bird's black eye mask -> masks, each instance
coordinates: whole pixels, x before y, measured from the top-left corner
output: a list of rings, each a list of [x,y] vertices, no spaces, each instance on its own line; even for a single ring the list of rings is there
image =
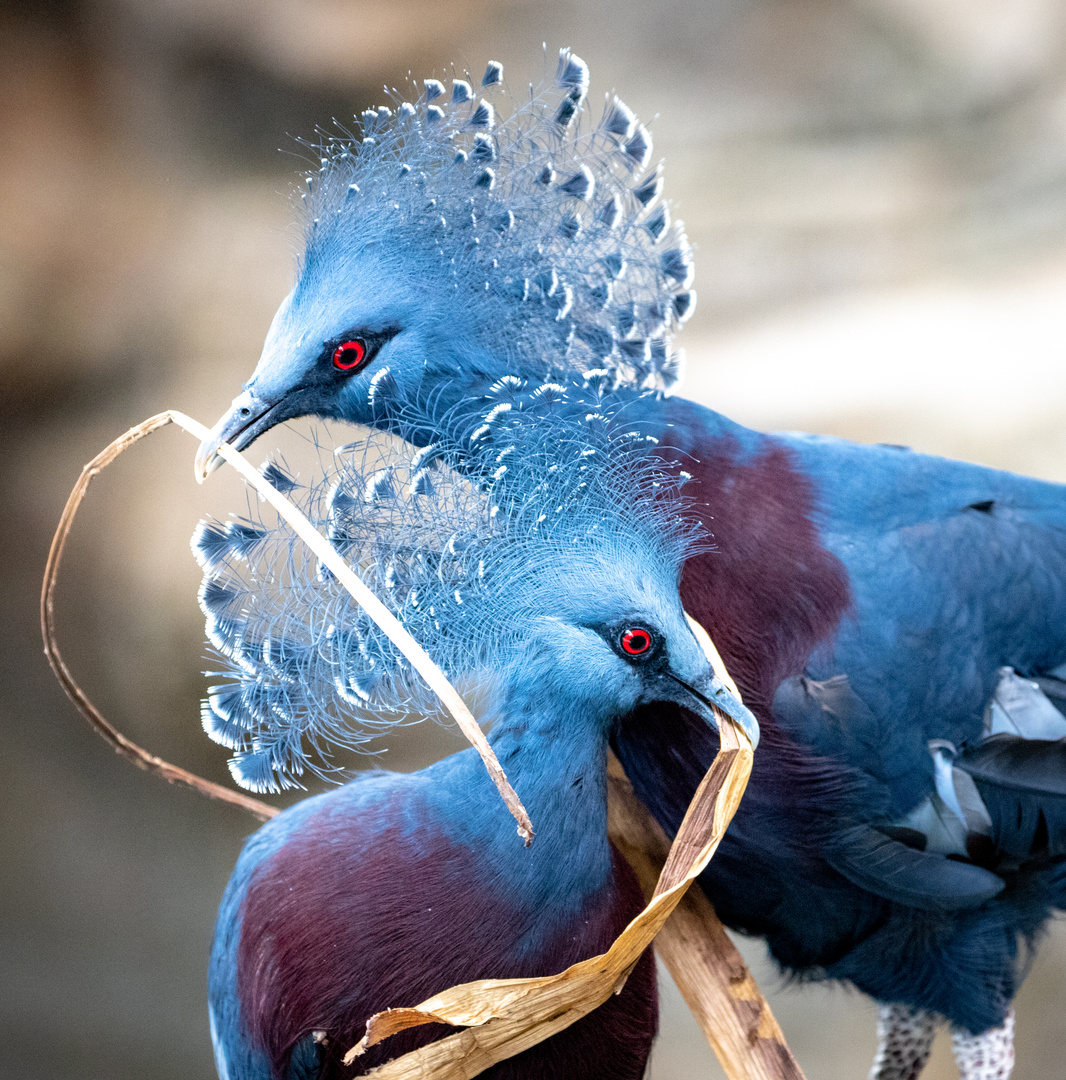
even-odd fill
[[[643,666],[648,665],[655,668],[668,666],[669,661],[664,638],[652,625],[637,616],[608,626],[596,626],[595,628],[619,656],[631,664]]]
[[[379,331],[355,329],[326,342],[316,366],[318,372],[328,378],[346,378],[366,368],[385,344],[400,333],[401,327],[390,327]]]

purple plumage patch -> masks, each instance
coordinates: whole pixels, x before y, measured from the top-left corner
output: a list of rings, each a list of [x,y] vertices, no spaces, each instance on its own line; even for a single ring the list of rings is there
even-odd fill
[[[809,479],[795,467],[790,450],[767,439],[764,450],[749,458],[733,440],[722,438],[699,448],[700,461],[686,459],[685,469],[694,477],[686,491],[694,500],[715,543],[715,551],[687,559],[680,589],[685,609],[709,630],[746,702],[763,722],[769,714],[774,691],[783,679],[800,672],[813,649],[831,637],[852,599],[845,566],[822,544],[814,520],[816,503]],[[668,449],[670,430],[666,428],[662,448]]]
[[[265,1050],[279,1079],[285,1076],[294,1046],[313,1031],[326,1032],[323,1078],[353,1076],[339,1059],[363,1034],[366,1019],[386,1007],[409,1006],[452,985],[480,978],[548,975],[605,950],[644,903],[631,870],[614,851],[610,882],[563,921],[548,910],[517,907],[492,887],[492,861],[436,832],[415,833],[380,823],[387,817],[403,820],[402,807],[393,804],[394,817],[382,807],[367,820],[343,813],[320,812],[255,871],[244,901],[238,963],[238,991],[248,1036]],[[657,993],[651,951],[640,960],[621,994],[552,1039],[486,1071],[485,1077],[609,1078],[640,1080],[657,1026]],[[371,1049],[357,1064],[359,1073],[452,1032],[440,1025],[406,1031]]]

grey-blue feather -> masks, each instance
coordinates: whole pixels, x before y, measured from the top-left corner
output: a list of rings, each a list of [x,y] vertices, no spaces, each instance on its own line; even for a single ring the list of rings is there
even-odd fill
[[[475,99],[464,81],[436,120],[429,117],[430,103],[444,101],[443,88],[432,79],[409,110],[364,113],[360,138],[338,131],[315,148],[322,163],[306,196],[310,219],[304,276],[315,281],[366,257],[408,264],[416,289],[460,294],[466,302],[498,310],[497,317],[477,319],[481,346],[492,353],[521,353],[514,370],[545,375],[560,367],[576,371],[608,365],[628,384],[667,387],[673,380],[668,370],[613,348],[615,310],[636,309],[636,333],[661,342],[664,359],[672,353],[672,336],[690,307],[691,258],[682,222],[671,223],[661,200],[661,170],[645,175],[652,138],[618,97],[608,101],[599,123],[559,122],[558,100],[578,114],[584,110],[589,77],[585,63],[564,49],[555,83],[526,99],[511,102],[500,74],[487,85],[495,103]],[[554,273],[573,299],[564,314],[547,301],[556,292],[527,284],[546,272]],[[526,297],[522,341],[514,341],[505,313],[517,294]],[[679,292],[687,295],[673,307],[658,302]],[[614,282],[612,299],[604,305],[604,286]]]
[[[676,604],[680,567],[701,541],[684,516],[683,476],[656,456],[653,444],[628,432],[619,436],[601,413],[575,413],[550,395],[541,409],[526,411],[501,401],[487,410],[480,435],[417,449],[399,438],[378,435],[334,449],[319,472],[302,485],[279,464],[268,462],[262,471],[284,488],[454,682],[502,685],[521,656],[530,623],[545,614],[580,622],[589,600],[609,594],[622,565],[646,577]],[[235,753],[230,766],[237,782],[259,792],[297,785],[305,770],[323,776],[338,772],[337,750],[362,747],[385,729],[440,709],[432,693],[379,628],[268,505],[254,505],[250,519],[198,525],[191,545],[205,572],[199,599],[213,652],[221,661],[202,712],[205,731]]]

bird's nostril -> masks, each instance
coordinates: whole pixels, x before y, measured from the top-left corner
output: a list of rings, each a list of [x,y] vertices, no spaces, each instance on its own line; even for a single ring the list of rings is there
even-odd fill
[[[242,417],[246,417],[250,415],[251,411],[249,407],[242,407],[239,411],[239,415]]]

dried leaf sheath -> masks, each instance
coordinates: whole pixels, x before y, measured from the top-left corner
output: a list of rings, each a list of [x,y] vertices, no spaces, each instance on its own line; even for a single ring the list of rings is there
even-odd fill
[[[623,983],[638,958],[660,930],[690,884],[711,859],[735,811],[750,775],[753,749],[746,736],[725,713],[715,709],[721,732],[722,748],[700,786],[680,828],[673,848],[693,855],[685,866],[679,857],[668,861],[653,899],[616,940],[608,952],[579,963],[554,976],[511,980],[483,980],[452,988],[409,1009],[392,1009],[369,1019],[365,1038],[344,1057],[349,1064],[366,1048],[403,1029],[423,1023],[443,1022],[468,1029],[398,1058],[374,1071],[378,1080],[464,1080],[562,1030],[606,1001]]]

